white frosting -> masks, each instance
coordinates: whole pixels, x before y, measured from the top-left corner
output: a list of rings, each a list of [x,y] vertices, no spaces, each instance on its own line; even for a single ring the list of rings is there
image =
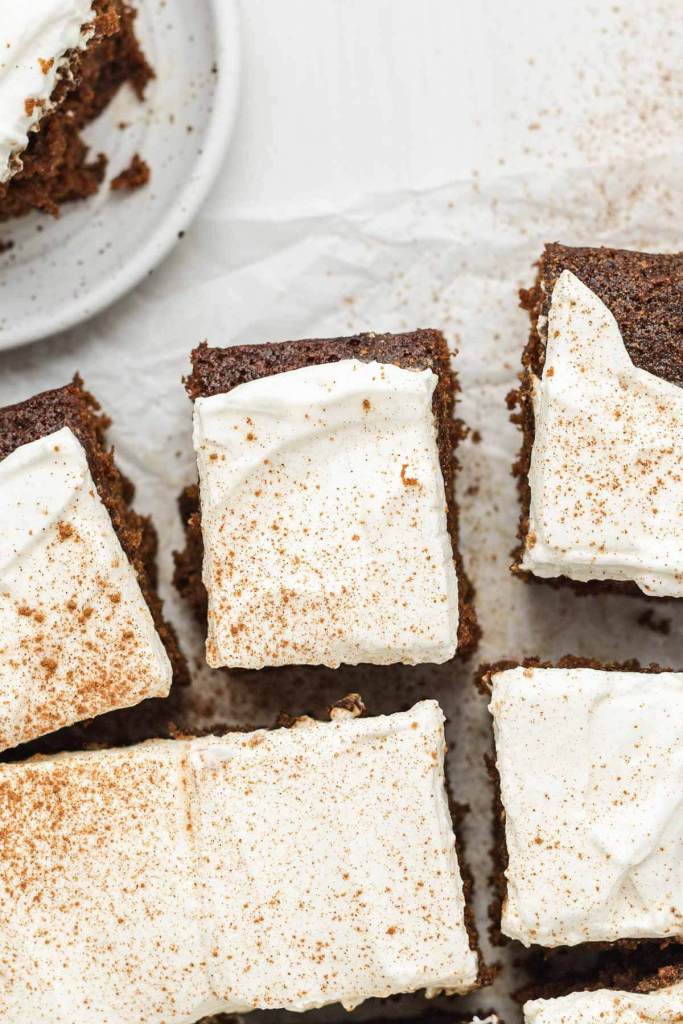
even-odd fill
[[[48,436],[20,447],[0,462],[0,749],[5,749],[70,724],[118,708],[134,705],[148,697],[168,695],[173,672],[133,569],[125,555],[92,478],[84,449],[68,427]]]
[[[340,1001],[349,1009],[367,999],[423,989],[465,991],[475,986],[478,966],[465,929],[463,891],[443,775],[444,751],[443,716],[436,702],[422,702],[409,713],[366,719],[344,719],[328,724],[311,722],[289,729],[197,741],[190,752],[198,811],[197,832],[203,855],[200,875],[213,990],[235,1009],[278,1008],[301,1011]]]
[[[185,744],[159,741],[126,750],[70,755],[0,767],[0,1015],[3,1024],[140,1024],[189,1024],[221,1008],[210,993],[201,937],[201,917],[194,882],[195,853],[188,812]]]
[[[0,22],[0,183],[7,181],[21,165],[19,156],[29,143],[29,134],[50,108],[49,100],[68,59],[69,51],[85,48],[92,34],[92,0],[4,0]]]
[[[624,938],[683,937],[683,674],[651,674],[570,669],[517,668],[494,675],[491,708],[493,714],[508,855],[507,892],[502,918],[503,933],[527,945],[557,946]]]
[[[194,438],[200,473],[205,582],[209,596],[207,659],[210,665],[250,668],[287,664],[440,663],[452,658],[457,647],[458,596],[452,546],[447,528],[445,488],[438,457],[432,397],[438,378],[430,371],[411,371],[392,365],[348,361],[312,366],[244,383],[228,393],[195,401]]]
[[[677,1021],[683,1021],[683,983],[645,994],[606,990],[573,993],[564,997],[546,1000],[542,999],[527,1002],[524,1007],[526,1024],[606,1024],[673,1024]]]
[[[634,581],[646,595],[683,597],[683,389],[632,365],[615,319],[599,298],[570,272],[564,271],[554,287],[549,317],[547,347],[542,381],[534,380],[535,433],[529,477],[531,496],[529,525],[522,567],[540,577],[566,576],[577,581],[600,580]]]
[[[91,752],[0,767],[0,1018],[4,1024],[160,1024],[187,1024],[211,1013],[275,1007],[297,1010],[339,1001],[350,1006],[368,998],[418,989],[467,991],[477,984],[477,957],[469,947],[464,918],[464,897],[443,779],[443,716],[436,702],[423,702],[406,713],[375,719],[340,719],[329,724],[302,724],[291,729],[184,741],[157,741],[121,751]]]

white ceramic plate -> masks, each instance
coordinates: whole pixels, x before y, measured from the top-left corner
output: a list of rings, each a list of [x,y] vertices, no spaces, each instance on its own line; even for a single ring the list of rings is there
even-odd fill
[[[18,346],[67,329],[97,313],[132,289],[167,254],[194,217],[221,168],[235,120],[240,78],[239,20],[236,0],[138,0],[138,32],[145,51],[158,76],[148,87],[146,103],[140,104],[126,86],[107,110],[85,133],[94,154],[103,151],[109,156],[108,179],[94,199],[65,206],[59,220],[36,214],[0,225],[0,242],[12,242],[14,247],[0,255],[0,350]],[[127,167],[137,151],[150,164],[153,176],[148,186],[134,193],[111,193],[108,180]]]

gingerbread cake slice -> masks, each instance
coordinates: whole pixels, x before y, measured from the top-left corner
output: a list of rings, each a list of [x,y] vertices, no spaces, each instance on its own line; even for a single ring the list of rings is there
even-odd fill
[[[345,699],[333,709],[328,724],[301,717],[289,728],[174,740],[157,740],[124,749],[63,754],[0,767],[0,1017],[4,1024],[29,1024],[48,1019],[58,1024],[185,1024],[213,1014],[279,1008],[297,1011],[339,1002],[350,1008],[370,998],[415,991],[466,993],[483,980],[459,863],[444,779],[444,718],[436,701],[421,702],[409,711],[376,718],[355,717],[362,705]]]
[[[161,604],[155,590],[156,534],[149,520],[136,514],[130,506],[134,488],[122,475],[105,443],[106,419],[77,377],[73,383],[0,410],[0,750],[5,750],[83,720],[169,693],[172,680],[185,681],[186,667],[171,627],[163,620]]]
[[[637,971],[632,971],[633,976],[627,988],[599,988],[572,992],[566,995],[528,1000],[524,1006],[525,1024],[595,1024],[600,1021],[609,1024],[670,1024],[683,1020],[683,965],[662,968],[654,977],[637,981]]]
[[[579,590],[613,589],[655,597],[683,597],[683,264],[683,255],[658,255],[609,249],[570,248],[556,244],[547,246],[540,261],[536,285],[521,298],[531,317],[531,336],[523,357],[524,371],[521,390],[511,396],[524,436],[522,453],[516,465],[523,512],[513,570],[526,578],[569,582]]]
[[[208,626],[207,659],[211,667],[258,668],[279,665],[402,664],[441,663],[472,650],[478,639],[472,592],[458,549],[458,517],[454,494],[455,450],[462,428],[453,418],[456,385],[445,340],[438,331],[424,330],[401,335],[370,335],[217,349],[204,345],[195,350],[187,389],[194,402],[194,440],[200,476],[199,496],[190,490],[181,501],[187,528],[187,547],[177,558],[176,584]]]
[[[583,664],[569,657],[558,668],[528,664],[490,670],[485,677],[490,689],[495,741],[500,833],[497,872],[502,888],[500,931],[527,946],[554,948],[591,943],[650,948],[683,939],[683,804],[681,797],[683,754],[683,674],[657,670],[635,671],[628,667]]]
[[[141,100],[152,72],[141,52],[134,33],[135,10],[126,0],[32,0],[3,4],[0,61],[0,221],[24,214],[34,208],[57,216],[61,203],[95,194],[103,180],[107,162],[103,154],[90,161],[87,147],[80,136],[83,129],[103,111],[123,83],[130,83]]]

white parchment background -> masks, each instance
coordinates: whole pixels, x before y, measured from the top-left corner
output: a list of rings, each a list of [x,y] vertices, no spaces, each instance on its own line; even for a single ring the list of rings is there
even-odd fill
[[[615,597],[583,598],[516,583],[507,572],[518,512],[510,467],[519,440],[503,401],[513,384],[528,326],[515,298],[518,287],[529,283],[544,240],[675,250],[683,248],[683,6],[680,0],[560,3],[555,0],[279,0],[245,0],[243,7],[245,73],[238,131],[218,186],[194,227],[163,266],[115,308],[72,333],[0,358],[0,400],[4,405],[65,381],[78,369],[115,419],[112,433],[121,463],[138,485],[138,507],[153,514],[160,532],[164,596],[193,659],[202,655],[195,629],[170,591],[171,551],[182,540],[174,506],[177,493],[194,473],[190,450],[190,407],[180,383],[191,347],[204,338],[217,345],[434,325],[446,332],[464,388],[460,413],[482,438],[462,448],[463,550],[478,589],[478,608],[485,638],[471,666],[432,670],[270,673],[265,680],[198,671],[194,709],[200,720],[270,724],[279,708],[319,710],[348,689],[361,689],[371,710],[391,710],[422,696],[438,696],[448,715],[455,797],[472,805],[466,831],[484,924],[490,817],[482,760],[489,741],[488,714],[471,681],[476,662],[509,656],[578,654],[683,665],[680,607],[656,607],[672,625],[668,637],[637,625],[645,602]],[[468,1005],[496,1005],[511,1024],[518,1018],[507,997],[515,981],[508,969],[494,989]],[[315,1016],[338,1020],[335,1008]]]

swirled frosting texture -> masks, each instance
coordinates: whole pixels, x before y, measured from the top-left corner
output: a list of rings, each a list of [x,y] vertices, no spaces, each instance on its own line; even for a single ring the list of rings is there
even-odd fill
[[[173,672],[132,566],[121,547],[110,518],[93,482],[84,448],[68,427],[21,447],[0,462],[0,749],[5,749],[73,723],[118,708],[135,705],[147,697],[168,695]]]
[[[602,580],[633,581],[647,595],[682,597],[683,593],[683,389],[634,366],[626,350],[616,320],[599,298],[569,271],[563,271],[554,287],[547,328],[547,346],[542,380],[534,379],[533,397],[535,430],[529,477],[531,496],[529,522],[522,568],[540,577],[566,576],[577,581]]]
[[[50,99],[62,71],[68,62],[70,51],[85,48],[92,34],[92,0],[8,0],[3,4],[0,28],[0,183],[5,183],[21,165],[20,154],[28,144],[31,131],[50,108]]]
[[[524,1007],[526,1024],[606,1024],[673,1024],[683,1021],[683,983],[649,993],[633,993],[622,991],[606,990],[573,993],[562,998],[528,1001]]]
[[[195,401],[194,438],[200,475],[205,582],[209,597],[207,656],[210,665],[252,668],[283,664],[438,663],[451,659],[457,647],[458,593],[452,546],[447,527],[446,496],[438,453],[432,398],[437,378],[431,371],[412,371],[392,365],[346,360],[299,369],[247,382],[229,392]]]
[[[508,856],[507,891],[502,920],[503,933],[527,945],[557,946],[628,938],[683,937],[683,674],[652,674],[571,669],[519,668],[494,675],[490,709],[493,715]]]
[[[370,719],[340,719],[328,724],[305,722],[292,728],[181,741],[155,741],[125,750],[66,755],[0,768],[0,1019],[6,1024],[188,1024],[212,1013],[272,1007],[301,1011],[339,1001],[350,1007],[368,998],[419,989],[465,991],[477,986],[478,964],[466,932],[463,890],[443,778],[443,716],[436,702],[422,702],[406,713]]]

